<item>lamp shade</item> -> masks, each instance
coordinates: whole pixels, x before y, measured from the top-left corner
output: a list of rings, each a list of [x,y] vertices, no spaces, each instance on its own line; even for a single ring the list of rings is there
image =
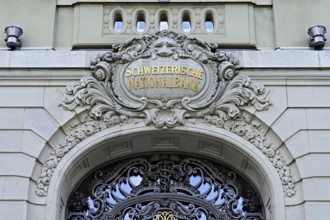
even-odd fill
[[[21,44],[20,37],[23,33],[23,32],[22,28],[12,25],[5,27],[5,33],[7,36],[5,40],[6,42],[6,46],[13,50],[17,48],[17,47],[21,47]]]
[[[318,36],[321,35],[323,36],[326,32],[326,28],[324,26],[320,25],[313,25],[315,26],[311,26],[308,30],[308,34],[312,37]]]
[[[324,36],[325,32],[326,34],[326,29],[324,26],[320,25],[313,25],[315,26],[311,26],[308,30],[308,33],[311,38],[310,43],[310,47],[314,47],[314,49],[318,50],[322,50],[325,44],[326,39]]]
[[[18,38],[23,34],[23,32],[22,28],[12,25],[11,26],[7,26],[5,29],[5,34],[6,32],[7,37],[14,36]]]

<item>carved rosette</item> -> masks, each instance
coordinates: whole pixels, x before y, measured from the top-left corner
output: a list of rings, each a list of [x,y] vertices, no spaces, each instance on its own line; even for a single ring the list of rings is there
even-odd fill
[[[85,107],[89,113],[88,119],[81,123],[74,126],[64,142],[54,149],[44,165],[37,181],[37,195],[46,197],[50,180],[57,165],[68,151],[87,137],[107,128],[136,121],[144,121],[146,125],[150,125],[160,128],[170,128],[188,123],[202,123],[211,124],[230,131],[244,138],[254,145],[268,157],[278,172],[287,196],[294,196],[295,188],[290,169],[286,164],[283,158],[266,138],[258,123],[250,119],[243,111],[245,107],[252,106],[259,111],[268,109],[270,102],[263,85],[253,81],[247,76],[238,74],[239,61],[229,54],[216,50],[216,45],[211,45],[198,38],[190,38],[184,35],[172,32],[162,31],[153,35],[130,39],[121,44],[114,45],[112,51],[99,56],[91,62],[92,74],[84,77],[78,82],[73,83],[67,86],[63,101],[60,105],[66,110],[74,110],[78,107]]]

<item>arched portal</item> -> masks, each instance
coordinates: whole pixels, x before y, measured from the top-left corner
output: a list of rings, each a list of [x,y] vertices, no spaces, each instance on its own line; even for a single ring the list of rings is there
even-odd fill
[[[111,51],[99,56],[91,62],[92,73],[67,86],[62,105],[64,109],[74,111],[83,106],[88,112],[88,116],[79,115],[79,119],[72,121],[72,127],[65,138],[65,142],[54,148],[46,160],[37,181],[37,195],[49,197],[49,220],[65,219],[65,212],[71,194],[76,190],[80,183],[99,167],[107,163],[112,164],[118,159],[129,158],[135,155],[154,155],[158,153],[191,155],[213,161],[217,164],[224,164],[230,170],[236,170],[260,194],[263,210],[259,212],[265,219],[279,219],[284,218],[279,210],[283,209],[283,190],[288,197],[294,195],[295,188],[290,169],[276,147],[267,139],[259,121],[254,119],[244,108],[249,106],[259,111],[268,109],[270,104],[265,88],[247,76],[238,73],[239,61],[231,55],[216,50],[216,45],[209,44],[202,39],[192,38],[175,32],[162,31],[146,37],[131,39],[117,46]],[[204,198],[198,204],[190,202],[185,198],[170,195],[186,204],[185,208],[191,205],[205,207]],[[240,196],[237,190],[231,190],[230,197],[236,200],[231,212],[235,214]],[[216,215],[217,211],[212,211],[215,219],[234,217],[226,207],[226,216]],[[227,181],[212,181],[213,185],[226,185]],[[219,178],[215,175],[208,175],[209,180]],[[171,211],[177,217],[173,209],[166,208],[160,211]],[[188,181],[188,185],[198,190],[197,186]],[[148,196],[141,206],[145,206],[150,199]],[[96,187],[97,191],[91,195],[98,195],[100,188]],[[189,179],[197,177],[193,175],[185,177]],[[192,197],[199,198],[198,194],[192,194]],[[135,197],[140,200],[144,194]],[[223,194],[224,188],[218,189]],[[101,191],[108,191],[103,187]],[[141,174],[134,173],[142,178]],[[203,175],[199,173],[201,180]],[[234,188],[240,188],[237,184]]]
[[[222,164],[216,163],[209,158],[199,158],[192,155],[168,152],[127,157],[118,162],[107,164],[98,169],[81,182],[71,194],[67,203],[66,220],[83,220],[87,219],[104,220],[112,219],[125,220],[155,220],[159,219],[178,220],[219,220],[236,219],[263,220],[264,216],[260,197],[258,191],[239,174]]]
[[[114,164],[119,160],[131,158],[138,156],[165,153],[184,155],[189,155],[209,161],[216,164],[223,164],[245,178],[248,183],[260,194],[263,218],[266,219],[278,219],[284,217],[284,196],[281,182],[276,171],[265,155],[247,141],[230,132],[223,129],[218,129],[215,133],[211,127],[198,125],[194,126],[177,128],[170,130],[159,130],[151,127],[137,126],[134,128],[130,126],[124,127],[119,131],[115,129],[107,129],[88,138],[80,143],[68,153],[58,165],[55,170],[49,186],[47,206],[48,206],[47,220],[66,219],[66,211],[70,195],[74,192],[82,181],[88,177],[90,173],[95,171],[105,164]]]

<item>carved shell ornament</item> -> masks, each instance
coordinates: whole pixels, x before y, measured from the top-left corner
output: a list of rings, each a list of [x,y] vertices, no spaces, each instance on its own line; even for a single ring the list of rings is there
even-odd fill
[[[75,124],[63,143],[56,147],[45,163],[37,182],[37,194],[46,197],[50,180],[55,168],[64,155],[77,144],[86,138],[102,130],[120,124],[143,120],[146,125],[150,125],[160,128],[170,128],[188,123],[199,123],[210,124],[230,131],[244,138],[253,144],[267,156],[279,173],[286,196],[293,196],[296,192],[290,169],[280,154],[265,137],[265,133],[258,122],[252,120],[243,110],[246,106],[252,106],[259,111],[269,109],[270,103],[265,88],[260,84],[251,80],[248,76],[238,75],[239,62],[236,58],[217,49],[217,45],[210,44],[198,38],[192,38],[174,32],[162,31],[151,35],[130,39],[120,44],[113,45],[113,50],[99,56],[91,62],[92,75],[83,76],[79,82],[75,82],[67,86],[63,101],[60,105],[66,110],[75,110],[78,106],[87,108],[89,112],[89,118],[83,122]]]

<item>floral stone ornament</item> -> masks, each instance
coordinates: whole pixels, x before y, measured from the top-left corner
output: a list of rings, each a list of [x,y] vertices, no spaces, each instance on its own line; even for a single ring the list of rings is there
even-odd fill
[[[63,143],[56,147],[46,161],[37,181],[37,195],[46,197],[50,180],[57,165],[68,151],[84,139],[100,131],[110,127],[135,121],[144,121],[146,125],[150,125],[160,128],[170,128],[188,123],[203,123],[214,125],[232,132],[244,138],[254,145],[268,157],[280,175],[285,193],[289,197],[295,195],[295,188],[290,169],[286,164],[283,158],[266,138],[258,122],[252,121],[243,111],[244,107],[252,106],[259,111],[268,109],[270,104],[266,91],[262,85],[251,80],[248,76],[238,75],[239,62],[235,57],[217,50],[217,46],[209,44],[199,38],[190,38],[184,35],[172,32],[162,31],[151,35],[131,39],[114,46],[112,51],[99,56],[91,62],[92,75],[83,76],[79,82],[75,82],[67,86],[63,101],[60,105],[66,110],[74,110],[78,107],[86,107],[89,112],[88,118],[82,122],[75,124]]]

